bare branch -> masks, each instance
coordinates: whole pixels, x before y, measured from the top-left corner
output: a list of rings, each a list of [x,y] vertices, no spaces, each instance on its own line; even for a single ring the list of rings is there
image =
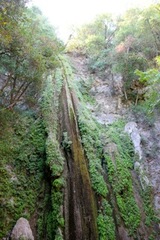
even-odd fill
[[[10,79],[11,81],[12,74],[10,73],[5,82],[3,86],[1,87],[0,92],[3,93],[4,89],[8,86]]]
[[[25,87],[25,81],[20,87],[15,97],[12,101],[12,104],[11,101],[8,107],[6,108],[11,109],[18,103],[16,102],[19,102],[21,98],[24,94],[30,85],[31,83],[30,81]]]

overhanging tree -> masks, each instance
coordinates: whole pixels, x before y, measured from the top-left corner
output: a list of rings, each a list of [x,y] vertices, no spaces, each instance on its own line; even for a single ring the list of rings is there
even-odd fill
[[[58,54],[62,49],[62,45],[56,36],[54,29],[49,25],[47,21],[42,15],[40,11],[36,8],[28,9],[21,5],[18,12],[13,11],[19,1],[15,1],[15,5],[7,5],[3,8],[3,12],[0,17],[1,21],[0,28],[6,31],[1,31],[2,37],[0,41],[0,101],[1,105],[8,108],[12,108],[20,102],[24,101],[24,97],[29,90],[33,90],[41,85],[43,74],[50,69],[54,69],[57,63],[56,59]],[[5,11],[7,11],[7,17],[6,15]]]

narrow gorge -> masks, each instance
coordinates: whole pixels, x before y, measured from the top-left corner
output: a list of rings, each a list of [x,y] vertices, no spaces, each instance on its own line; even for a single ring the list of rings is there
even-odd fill
[[[114,118],[112,122],[106,124],[96,120],[94,107],[91,103],[86,107],[87,103],[83,94],[78,88],[80,75],[84,82],[88,82],[88,77],[85,66],[85,59],[72,57],[68,59],[61,57],[61,66],[54,75],[49,75],[44,86],[41,102],[42,116],[36,120],[32,120],[35,133],[34,139],[31,131],[31,137],[21,136],[21,129],[16,129],[29,126],[17,119],[19,126],[15,125],[11,127],[9,134],[17,140],[22,137],[28,138],[29,144],[34,144],[39,148],[33,150],[39,154],[42,138],[46,146],[42,153],[40,182],[36,182],[37,174],[40,170],[36,162],[34,167],[32,157],[29,161],[26,155],[26,163],[22,162],[20,168],[25,164],[29,164],[26,170],[21,169],[21,175],[17,175],[18,168],[13,165],[13,158],[11,164],[7,163],[5,166],[5,178],[13,192],[11,196],[5,200],[2,214],[3,220],[1,223],[2,231],[1,235],[2,239],[9,239],[5,234],[12,229],[13,224],[18,216],[21,217],[29,216],[30,224],[35,239],[62,239],[71,240],[75,239],[79,240],[114,239],[120,240],[139,239],[159,239],[159,232],[155,217],[151,185],[146,172],[143,169],[143,164],[139,162],[140,158],[139,153],[131,139],[124,129],[131,129],[133,124],[128,126],[126,125],[124,116],[119,117],[119,114],[115,112]],[[27,186],[25,191],[23,179],[28,182],[32,176],[32,170],[34,180]],[[16,159],[14,161],[24,161],[24,152],[22,152],[22,157],[15,155]],[[36,126],[36,121],[43,121],[43,126]],[[11,239],[20,239],[14,235],[14,229],[13,228]],[[110,87],[108,83],[101,81],[100,85],[106,86]],[[17,198],[17,192],[18,188],[20,196],[22,193],[26,196]],[[106,120],[111,115],[108,109],[106,113]],[[101,94],[101,99],[103,94],[97,91],[91,98],[96,97],[96,94]],[[3,200],[7,197],[5,189],[2,198]],[[84,67],[76,64],[79,59]],[[27,146],[23,146],[22,150],[27,152]],[[114,102],[111,102],[110,108],[113,110]],[[29,199],[28,192],[35,197]],[[28,199],[32,206],[27,207]],[[113,100],[118,101],[117,96],[115,100],[110,96]],[[14,217],[10,219],[10,213]],[[138,145],[138,140],[134,138],[136,142]],[[108,91],[106,88],[105,97]],[[26,121],[30,120],[26,116]],[[134,134],[137,133],[133,128]],[[33,194],[34,190],[38,191]],[[77,70],[75,66],[79,66]],[[110,102],[108,97],[107,101]]]
[[[130,9],[120,18],[114,19],[110,14],[103,14],[96,17],[94,21],[77,29],[65,45],[58,37],[55,30],[36,6],[29,7],[28,1],[9,1],[1,0],[0,7],[0,240],[160,240],[160,100],[159,96],[160,86],[160,56],[158,56],[160,49],[159,17],[160,5],[156,4],[145,9]]]

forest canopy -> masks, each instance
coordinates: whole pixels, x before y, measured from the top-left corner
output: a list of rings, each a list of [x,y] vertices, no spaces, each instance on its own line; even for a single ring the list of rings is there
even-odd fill
[[[67,51],[76,52],[86,55],[88,59],[88,66],[91,73],[98,72],[104,79],[106,76],[106,72],[109,71],[113,74],[121,74],[123,81],[123,95],[125,101],[131,101],[137,104],[137,99],[141,97],[146,100],[150,98],[151,95],[158,96],[158,94],[149,90],[154,87],[155,81],[151,79],[149,74],[149,80],[145,82],[141,80],[143,72],[150,73],[150,70],[156,74],[153,79],[157,78],[157,70],[159,73],[159,65],[155,59],[159,59],[160,51],[160,32],[159,28],[160,20],[160,4],[156,4],[142,10],[137,8],[128,10],[123,16],[115,18],[110,14],[106,13],[98,16],[91,23],[85,24],[76,30],[76,32],[67,45]],[[2,0],[0,4],[0,104],[2,107],[11,108],[19,104],[27,104],[32,105],[40,92],[42,82],[45,73],[55,69],[59,63],[58,56],[64,49],[64,45],[57,37],[54,27],[50,25],[46,18],[42,14],[40,10],[36,7],[29,8],[27,5],[28,0],[16,0],[12,1],[8,0]],[[148,91],[142,96],[138,96],[139,92],[139,88],[143,88],[149,85]],[[159,102],[159,100],[154,96],[152,107],[151,112]],[[156,90],[159,83],[159,79],[156,82]]]
[[[78,28],[68,45],[68,51],[74,51],[85,55],[88,59],[88,64],[91,74],[95,72],[102,76],[105,80],[107,70],[110,71],[114,74],[121,74],[123,81],[123,90],[125,101],[129,100],[137,104],[137,98],[139,89],[149,86],[147,93],[142,98],[149,99],[153,92],[149,90],[152,86],[153,89],[157,89],[158,79],[156,82],[156,88],[154,86],[155,82],[154,79],[157,78],[157,72],[159,72],[159,65],[155,59],[159,59],[160,51],[160,4],[156,4],[144,9],[130,9],[122,16],[116,18],[108,14],[104,14],[96,17],[95,20],[88,24],[83,25],[82,27]],[[147,76],[150,80],[145,82],[141,80],[140,74],[137,74],[137,70],[143,72],[150,73],[150,69],[156,69],[155,73],[155,76],[150,79],[150,74]],[[159,103],[159,99],[151,98],[156,102],[151,105],[155,106]],[[154,96],[158,96],[157,92]]]
[[[48,22],[37,7],[28,8],[26,5],[26,1],[22,1],[14,0],[16,1],[3,0],[0,4],[0,80],[0,104],[8,108],[12,108],[19,103],[23,103],[28,100],[31,103],[37,95],[42,82],[43,76],[46,71],[53,70],[57,64],[57,57],[63,48],[63,44],[57,37],[54,29]]]

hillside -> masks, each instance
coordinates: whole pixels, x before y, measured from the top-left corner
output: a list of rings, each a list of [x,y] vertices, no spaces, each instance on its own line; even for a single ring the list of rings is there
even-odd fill
[[[159,4],[150,7],[141,13],[139,9],[131,9],[120,19],[116,22],[107,14],[97,17],[94,22],[82,26],[70,40],[66,46],[57,38],[55,30],[36,7],[30,8],[26,7],[26,1],[12,2],[2,0],[0,16],[0,128],[0,239],[7,240],[139,240],[160,240],[160,230],[159,226],[160,212],[160,147],[159,74],[160,59],[159,55],[160,45],[158,25],[160,21],[158,13],[160,8]],[[104,18],[108,21],[104,36]]]

